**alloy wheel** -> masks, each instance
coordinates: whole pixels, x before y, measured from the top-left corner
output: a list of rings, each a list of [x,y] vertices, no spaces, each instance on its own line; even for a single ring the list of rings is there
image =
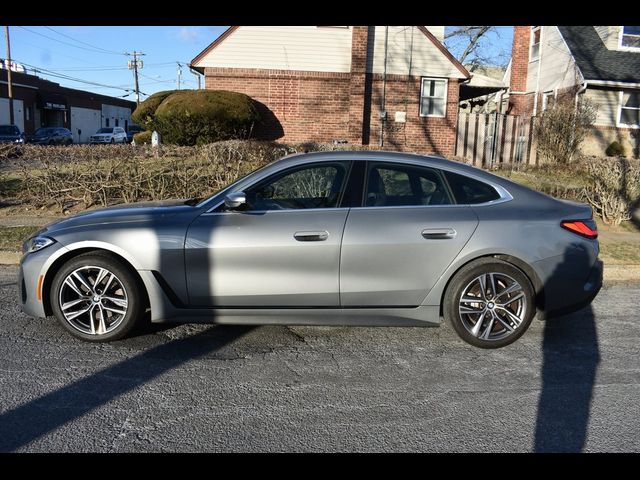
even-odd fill
[[[112,331],[120,325],[127,314],[129,302],[127,292],[119,278],[112,272],[103,267],[93,266],[83,266],[70,273],[64,280],[60,289],[58,298],[60,309],[66,321],[73,327],[83,333],[91,335],[103,335]]]
[[[513,334],[520,326],[527,316],[528,306],[524,288],[512,277],[503,273],[489,272],[476,277],[464,288],[458,304],[458,310],[463,325],[468,332],[476,338],[487,341],[495,341],[503,339]]]

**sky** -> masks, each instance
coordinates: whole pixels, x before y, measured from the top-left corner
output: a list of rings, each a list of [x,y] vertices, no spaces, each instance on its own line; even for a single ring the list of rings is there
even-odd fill
[[[38,69],[37,75],[65,86],[135,100],[133,71],[127,68],[127,62],[132,58],[123,54],[136,51],[145,53],[141,58],[145,65],[139,72],[139,90],[148,95],[158,91],[177,88],[177,61],[182,63],[181,88],[197,88],[197,77],[190,72],[187,66],[190,61],[225,30],[224,26],[10,26],[11,59],[24,65],[28,73],[34,73],[34,66]],[[101,85],[91,85],[59,76],[71,77]],[[6,57],[3,47],[0,58]],[[141,94],[141,100],[147,97]]]
[[[187,67],[188,63],[227,28],[226,26],[10,26],[11,59],[24,65],[28,72],[33,74],[36,67],[38,76],[57,82],[64,86],[135,100],[133,72],[127,68],[127,61],[132,58],[124,53],[143,52],[144,67],[140,70],[139,83],[141,100],[158,91],[177,88],[177,61],[182,64],[181,88],[197,88],[197,78]],[[484,46],[497,61],[510,53],[512,27],[498,27],[484,41]],[[454,42],[449,44],[454,56],[463,47]],[[3,50],[0,58],[6,57]]]

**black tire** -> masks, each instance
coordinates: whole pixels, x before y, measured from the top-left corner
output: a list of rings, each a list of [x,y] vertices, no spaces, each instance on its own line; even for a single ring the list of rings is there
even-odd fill
[[[113,137],[110,142],[111,144],[115,144],[115,140]]]
[[[443,300],[443,313],[446,320],[450,322],[462,340],[474,346],[482,348],[499,348],[513,343],[524,334],[529,327],[536,313],[535,300],[535,291],[529,279],[520,269],[509,263],[492,257],[478,259],[470,263],[457,272],[448,286]],[[467,329],[460,313],[459,304],[462,295],[468,285],[481,275],[490,273],[503,274],[510,277],[519,283],[524,294],[525,310],[522,322],[513,331],[503,338],[489,340],[476,337]],[[499,323],[495,322],[498,328],[504,328]]]
[[[51,284],[50,297],[52,310],[61,325],[72,335],[83,340],[91,342],[106,342],[121,339],[128,335],[135,326],[144,318],[145,306],[144,297],[139,279],[119,260],[108,254],[96,252],[90,252],[73,258],[64,264],[56,274]],[[126,292],[128,303],[126,313],[118,325],[112,330],[102,334],[83,333],[66,320],[60,305],[60,290],[66,278],[77,268],[92,266],[104,268],[115,275]]]
[[[55,142],[53,140],[49,140],[48,145],[51,145],[49,146],[55,145]]]

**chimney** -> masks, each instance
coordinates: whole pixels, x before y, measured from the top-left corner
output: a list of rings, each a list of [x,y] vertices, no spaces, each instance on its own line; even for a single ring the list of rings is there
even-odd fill
[[[351,65],[349,107],[349,133],[348,131],[349,142],[353,144],[362,144],[365,140],[363,137],[363,123],[369,124],[369,119],[365,115],[366,111],[370,111],[370,102],[370,98],[365,102],[365,84],[367,65],[367,57],[369,38],[369,29],[373,31],[376,27],[360,26],[352,26]],[[369,103],[368,109],[364,103]],[[364,130],[368,130],[367,125]]]
[[[531,95],[523,95],[527,90],[527,78],[529,63],[529,49],[531,26],[514,26],[510,78],[509,113],[517,115],[525,113],[530,113]]]

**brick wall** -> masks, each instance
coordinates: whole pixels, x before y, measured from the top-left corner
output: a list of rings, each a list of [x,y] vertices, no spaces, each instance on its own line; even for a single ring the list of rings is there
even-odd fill
[[[353,73],[338,73],[226,68],[205,68],[205,84],[207,89],[219,89],[245,93],[260,103],[259,108],[264,122],[253,132],[257,138],[297,143],[306,141],[329,142],[336,140],[347,140],[352,144],[369,146],[379,149],[380,135],[380,120],[379,115],[383,81],[382,75],[365,74],[363,70]],[[449,79],[446,113],[444,118],[420,117],[419,112],[421,78],[387,74],[386,89],[386,109],[389,117],[384,123],[384,149],[438,154],[448,156],[454,154],[459,86],[458,79]],[[406,111],[406,123],[395,123],[396,111]]]
[[[329,142],[333,140],[348,140],[349,121],[349,95],[350,75],[346,73],[314,72],[254,69],[213,68],[205,68],[205,85],[206,89],[225,90],[245,93],[260,103],[259,108],[264,123],[254,131],[256,138],[273,140],[277,139],[287,142],[301,142],[308,141]]]
[[[420,101],[421,77],[410,77],[402,75],[387,75],[385,94],[385,108],[387,112],[387,118],[384,122],[383,147],[386,150],[395,150],[449,156],[454,154],[456,135],[456,128],[458,111],[459,87],[458,79],[452,78],[448,81],[447,103],[445,117],[420,117]],[[379,116],[383,84],[383,75],[374,75],[373,81],[369,144],[373,147],[379,146],[381,133],[380,126],[382,121]],[[395,122],[395,112],[406,112],[406,123]]]

